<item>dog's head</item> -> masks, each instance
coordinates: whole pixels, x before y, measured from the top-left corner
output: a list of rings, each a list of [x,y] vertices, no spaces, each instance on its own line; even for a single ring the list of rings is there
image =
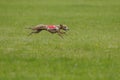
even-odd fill
[[[60,29],[65,30],[63,31],[68,31],[69,29],[67,25],[64,25],[60,24]]]

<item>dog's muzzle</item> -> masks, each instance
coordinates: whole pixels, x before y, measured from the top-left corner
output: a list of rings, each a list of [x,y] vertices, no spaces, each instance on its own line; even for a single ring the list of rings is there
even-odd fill
[[[63,30],[68,31],[70,29],[67,27]]]

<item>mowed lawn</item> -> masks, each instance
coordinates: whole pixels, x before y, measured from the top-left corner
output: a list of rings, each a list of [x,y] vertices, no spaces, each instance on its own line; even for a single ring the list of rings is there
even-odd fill
[[[120,78],[120,0],[0,0],[0,80],[119,80]],[[68,25],[70,29],[62,40],[57,34],[49,34],[48,32],[44,31],[38,34],[33,35],[28,37],[27,35],[31,32],[31,30],[24,29],[38,24],[64,24]]]

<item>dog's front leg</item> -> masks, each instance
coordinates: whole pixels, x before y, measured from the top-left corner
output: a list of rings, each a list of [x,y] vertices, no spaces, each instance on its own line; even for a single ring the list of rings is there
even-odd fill
[[[64,39],[62,35],[58,33],[59,36],[63,39]]]
[[[64,39],[60,31],[57,32],[59,36],[63,39]]]
[[[67,32],[64,32],[60,31],[61,34],[65,34]]]
[[[62,34],[63,34],[67,33],[60,30],[58,32]]]

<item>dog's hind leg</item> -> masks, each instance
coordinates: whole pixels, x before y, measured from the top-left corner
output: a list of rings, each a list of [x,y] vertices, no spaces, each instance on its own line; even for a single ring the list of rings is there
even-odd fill
[[[38,33],[43,30],[38,30],[34,32],[31,32],[28,36],[32,35],[34,33]]]
[[[27,29],[33,29],[31,28],[24,28]]]
[[[36,32],[32,32],[27,35],[29,36],[31,35]]]

